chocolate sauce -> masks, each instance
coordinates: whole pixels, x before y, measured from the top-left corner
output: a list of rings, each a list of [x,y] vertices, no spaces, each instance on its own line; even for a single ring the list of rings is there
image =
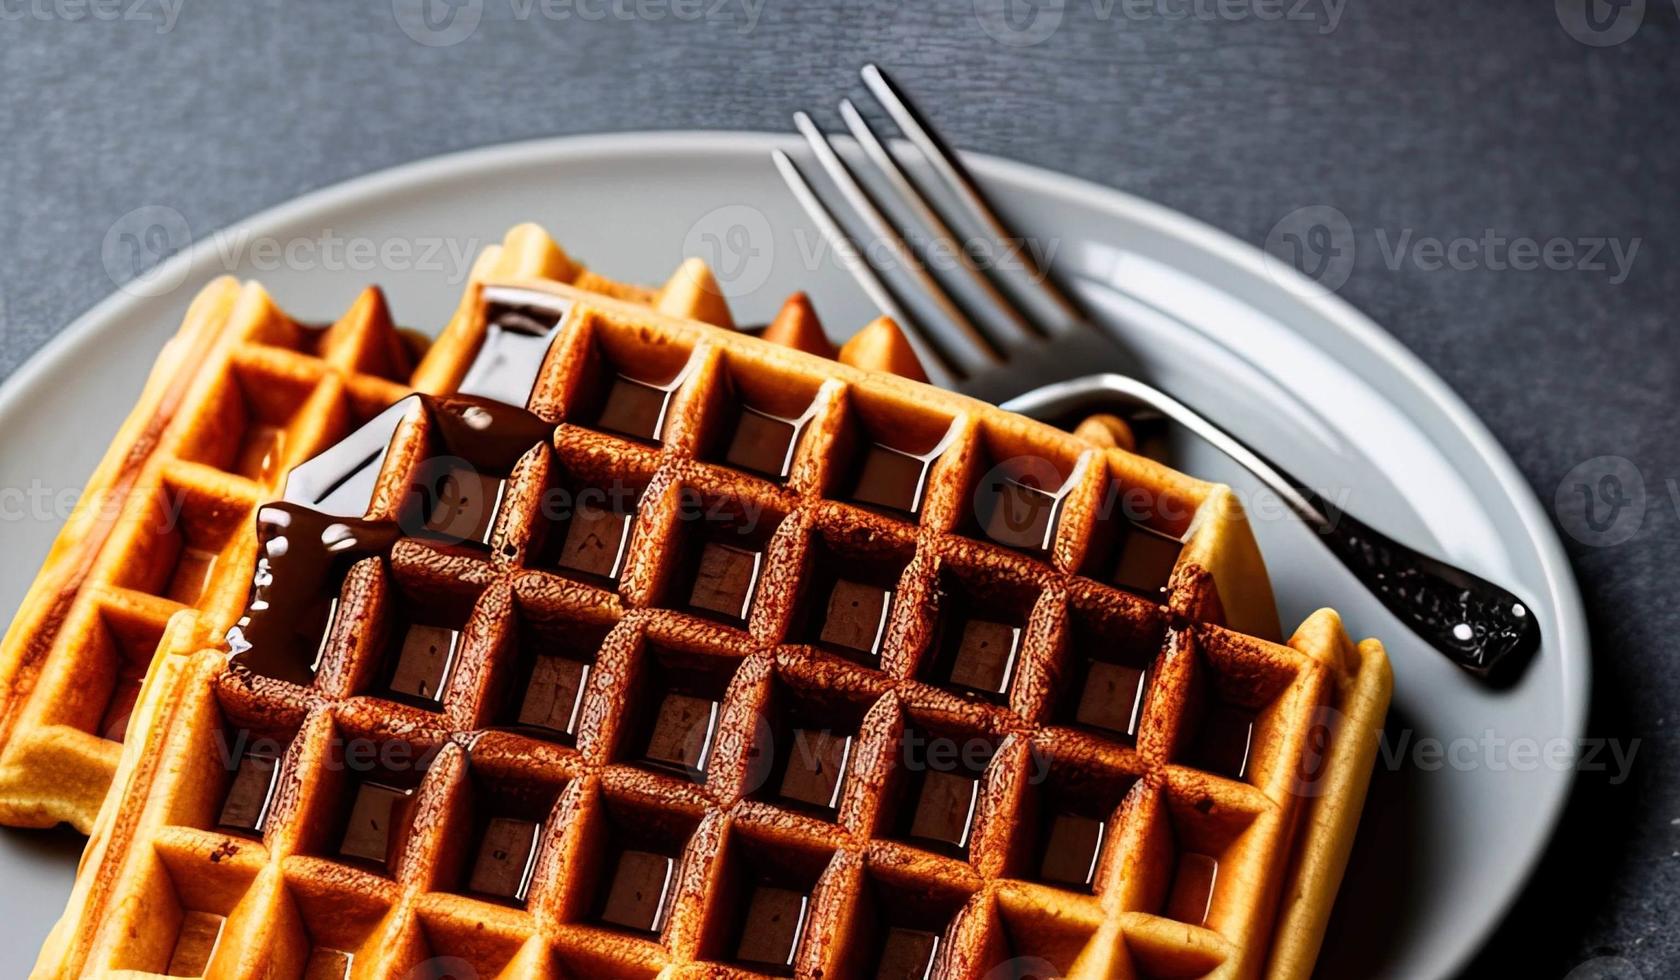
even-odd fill
[[[513,721],[520,727],[533,730],[541,737],[554,739],[569,743],[576,738],[585,693],[592,668],[590,664],[557,655],[538,655],[534,660]]]
[[[255,673],[299,684],[310,684],[320,663],[335,610],[339,585],[348,567],[361,558],[386,555],[400,534],[393,523],[332,516],[294,503],[266,504],[257,513],[259,551],[250,600],[243,618],[228,632],[227,641],[233,652],[232,663]]]
[[[944,850],[966,852],[979,788],[976,778],[953,772],[929,771],[922,774],[907,830],[908,836],[938,845]]]
[[[940,655],[934,675],[943,682],[998,703],[1006,702],[1017,665],[1024,631],[1022,626],[986,618],[962,611],[940,621]]]
[[[409,530],[434,537],[454,537],[463,507],[441,525],[437,507],[427,507],[424,492],[426,471],[474,476],[467,484],[487,493],[491,482],[477,479],[478,474],[502,474],[494,480],[499,503],[502,481],[525,451],[549,440],[553,427],[526,411],[479,397],[438,398],[416,394],[396,402],[335,446],[294,469],[288,477],[284,502],[265,505],[257,513],[259,554],[246,613],[227,635],[235,666],[302,685],[313,681],[336,610],[339,586],[348,567],[361,558],[386,555],[405,530],[397,522],[363,520],[394,431],[413,404],[421,404],[431,419],[437,452],[422,465],[421,504]],[[448,667],[434,681],[416,675],[410,694],[435,700]],[[488,515],[472,519],[469,533],[484,541],[494,518],[494,507],[479,509]]]
[[[485,399],[461,397],[435,398],[419,395],[432,423],[433,441],[431,454],[421,463],[411,493],[414,497],[404,515],[405,528],[415,535],[482,546],[488,544],[508,486],[507,479],[518,460],[534,446],[548,443],[554,427],[525,410]]]
[[[557,528],[549,533],[558,540],[557,548],[551,545],[546,556],[555,566],[578,573],[590,579],[616,583],[623,569],[635,516],[633,512],[625,512],[592,503],[581,503],[565,523],[563,531]]]
[[[440,455],[456,457],[479,471],[507,474],[523,455],[535,445],[548,443],[553,435],[554,426],[528,411],[489,399],[463,396],[439,398],[421,395],[421,399],[432,419]]]
[[[437,460],[440,465],[430,466],[422,484],[421,526],[429,535],[453,541],[487,545],[502,505],[508,482],[499,476],[480,472],[455,460]]]
[[[389,665],[385,686],[388,693],[398,699],[428,710],[441,710],[444,692],[458,655],[461,633],[453,628],[415,623],[407,627]]]
[[[486,329],[484,340],[458,390],[462,395],[477,396],[520,407],[527,404],[550,348],[572,306],[572,302],[535,291],[491,289],[484,293]]]
[[[978,803],[982,777],[991,752],[977,753],[967,739],[908,730],[903,737],[902,777],[908,780],[899,821],[899,834],[935,851],[960,858],[966,858]]]
[[[677,771],[698,782],[703,781],[718,723],[721,704],[710,697],[677,690],[667,690],[657,706],[643,755],[647,761],[659,767]]]
[[[286,502],[305,506],[317,512],[344,517],[363,517],[370,505],[378,476],[392,437],[402,419],[421,396],[414,395],[398,400],[328,449],[293,468],[286,479],[282,497]]]

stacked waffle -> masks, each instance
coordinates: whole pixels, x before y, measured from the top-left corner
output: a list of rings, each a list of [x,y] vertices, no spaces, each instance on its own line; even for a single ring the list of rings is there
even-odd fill
[[[101,747],[93,783],[117,770],[67,913],[39,960],[42,977],[132,971],[198,976],[1292,976],[1310,971],[1362,799],[1389,684],[1379,644],[1351,645],[1328,610],[1280,645],[1264,567],[1230,490],[875,368],[915,369],[890,323],[871,324],[836,360],[807,305],[793,301],[761,339],[726,330],[728,313],[695,265],[653,295],[583,273],[534,229],[521,229],[479,266],[458,314],[413,371],[375,303],[323,333],[298,329],[258,294],[212,285],[173,350],[206,352],[187,393],[147,392],[148,444],[126,429],[131,485],[200,488],[213,506],[166,548],[129,528],[154,505],[131,501],[107,532],[69,530],[43,578],[80,554],[98,554],[86,578],[37,589],[100,621],[30,647],[31,618],[14,627],[20,709],[6,748],[59,726],[90,738],[111,711],[53,682],[94,633],[108,652],[79,669],[116,677],[118,597],[151,615],[135,667],[158,649],[119,752]],[[86,813],[42,785],[43,756],[9,767],[38,780],[12,820]],[[241,385],[239,409],[216,406],[250,363],[283,363],[293,386]],[[181,571],[195,552],[217,556],[209,571]],[[291,415],[268,403],[294,391]]]

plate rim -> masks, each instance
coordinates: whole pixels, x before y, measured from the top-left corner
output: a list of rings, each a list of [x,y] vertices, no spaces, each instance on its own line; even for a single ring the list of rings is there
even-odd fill
[[[1349,301],[1269,257],[1261,249],[1201,220],[1130,192],[1000,155],[963,150],[962,157],[982,177],[1054,196],[1077,199],[1083,206],[1175,239],[1247,274],[1272,278],[1296,300],[1374,357],[1435,407],[1485,464],[1536,551],[1548,601],[1556,613],[1556,649],[1564,675],[1565,702],[1564,735],[1579,741],[1585,734],[1592,689],[1590,646],[1583,599],[1561,540],[1538,497],[1503,446],[1462,398],[1424,361]],[[233,221],[222,229],[243,228],[255,236],[370,197],[398,195],[437,180],[528,165],[544,159],[705,154],[727,156],[801,146],[794,134],[739,130],[641,130],[617,133],[564,135],[488,144],[401,163],[306,192]],[[0,427],[4,427],[35,390],[86,344],[119,322],[145,316],[148,305],[173,303],[178,291],[217,272],[216,233],[205,233],[152,270],[154,276],[182,284],[154,295],[118,287],[56,332],[0,383]],[[1465,931],[1446,961],[1449,975],[1461,972],[1505,921],[1550,848],[1574,784],[1571,772],[1563,769],[1547,790],[1543,828],[1500,902],[1487,904],[1490,914],[1474,929]]]

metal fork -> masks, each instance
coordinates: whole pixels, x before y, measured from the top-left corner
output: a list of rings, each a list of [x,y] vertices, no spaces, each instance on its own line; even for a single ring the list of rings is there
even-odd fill
[[[870,233],[940,316],[931,322],[916,318],[867,260],[845,263],[876,306],[899,323],[936,382],[1024,414],[1053,418],[1088,402],[1093,389],[1111,395],[1114,403],[1169,418],[1210,443],[1250,471],[1319,534],[1320,540],[1393,614],[1453,662],[1485,680],[1511,677],[1539,646],[1541,629],[1528,606],[1507,590],[1465,570],[1408,547],[1344,512],[1213,422],[1166,393],[1119,371],[1130,359],[1038,265],[1027,249],[1019,250],[1027,275],[996,283],[965,253],[945,219],[907,174],[849,99],[838,107],[848,131],[889,188],[931,234],[929,241],[951,251],[955,271],[985,303],[986,316],[952,293],[912,252],[907,237],[805,112],[795,113],[793,121],[823,170]],[[871,64],[860,72],[865,85],[970,218],[995,244],[1022,241],[1004,224],[958,156],[883,71]],[[856,245],[789,156],[777,149],[771,157],[795,197],[831,245],[842,254],[874,255]]]

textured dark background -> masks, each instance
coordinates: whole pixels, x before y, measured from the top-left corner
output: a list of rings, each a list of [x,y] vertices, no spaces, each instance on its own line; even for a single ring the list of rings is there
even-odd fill
[[[868,59],[891,66],[960,144],[1076,174],[1157,200],[1259,245],[1282,216],[1306,205],[1331,205],[1348,216],[1360,247],[1341,295],[1373,316],[1446,378],[1485,419],[1547,504],[1570,469],[1600,456],[1624,456],[1639,469],[1651,494],[1643,529],[1625,544],[1596,548],[1568,538],[1596,635],[1593,734],[1640,741],[1634,778],[1614,787],[1605,774],[1583,775],[1564,827],[1519,909],[1476,964],[1473,975],[1669,978],[1680,974],[1680,812],[1676,643],[1680,457],[1680,348],[1670,322],[1680,283],[1675,222],[1680,196],[1680,70],[1675,0],[1636,0],[1607,34],[1578,28],[1580,1],[1281,0],[1282,20],[1217,0],[1164,0],[1164,12],[1097,0],[1018,4],[1016,21],[981,20],[1007,1],[814,4],[784,0],[699,0],[711,13],[634,0],[575,0],[558,20],[519,0],[467,2],[483,21],[463,42],[434,48],[413,41],[386,2],[120,0],[118,18],[103,21],[73,0],[3,0],[0,16],[0,376],[113,288],[100,249],[112,222],[140,205],[167,203],[197,229],[216,228],[314,187],[443,151],[551,134],[666,128],[786,129],[790,108],[829,105]],[[1639,248],[1623,282],[1613,269],[1514,270],[1476,255],[1465,270],[1386,260],[1373,235],[1609,240]]]

